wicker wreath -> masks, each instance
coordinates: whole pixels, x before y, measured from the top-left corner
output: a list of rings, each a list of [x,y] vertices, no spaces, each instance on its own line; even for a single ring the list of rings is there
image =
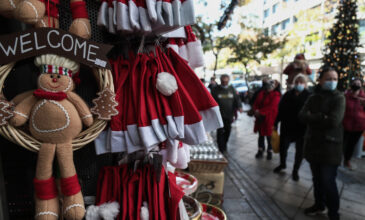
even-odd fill
[[[28,150],[35,152],[39,151],[41,143],[27,133],[8,124],[0,127],[0,134],[8,140],[21,146]],[[73,140],[72,144],[75,151],[81,148],[92,141],[103,131],[107,124],[107,121],[98,119],[95,119],[93,124],[88,128],[84,130]],[[93,72],[98,82],[99,89],[100,91],[107,88],[114,92],[114,88],[112,75],[110,70],[104,69],[95,69],[94,67]],[[16,62],[14,62],[1,66],[0,67],[0,88],[3,88],[4,83],[6,78],[12,69]]]

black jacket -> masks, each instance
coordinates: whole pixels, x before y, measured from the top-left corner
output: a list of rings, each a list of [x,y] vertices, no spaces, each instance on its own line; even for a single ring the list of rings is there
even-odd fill
[[[314,91],[313,95],[310,96],[299,114],[300,119],[307,124],[307,128],[305,136],[304,149],[304,157],[310,162],[334,165],[340,165],[342,157],[343,129],[342,123],[345,110],[345,97],[339,90],[331,91],[322,90],[320,86],[317,86]]]
[[[281,135],[293,137],[299,137],[304,135],[306,129],[306,125],[300,121],[298,116],[300,111],[304,105],[310,94],[306,89],[297,95],[295,89],[292,89],[284,94],[280,101],[278,114],[275,122],[275,126],[278,127],[278,123],[281,122],[280,131]]]
[[[212,89],[211,94],[218,104],[220,109],[221,115],[223,119],[233,121],[233,118],[236,110],[242,107],[242,104],[239,96],[236,91],[231,85],[226,88],[225,88],[220,85],[218,85]]]

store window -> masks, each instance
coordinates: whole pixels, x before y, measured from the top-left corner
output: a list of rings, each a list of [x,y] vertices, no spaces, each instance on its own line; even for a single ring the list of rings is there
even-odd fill
[[[276,35],[278,33],[280,24],[279,23],[274,25],[273,25],[271,29],[273,30],[271,30],[272,34],[272,35]]]
[[[282,30],[286,30],[288,27],[290,23],[290,18],[289,18],[285,20],[281,23],[282,28],[281,26]]]
[[[277,10],[278,6],[278,3],[277,3],[273,5],[272,9],[272,13],[275,14]]]

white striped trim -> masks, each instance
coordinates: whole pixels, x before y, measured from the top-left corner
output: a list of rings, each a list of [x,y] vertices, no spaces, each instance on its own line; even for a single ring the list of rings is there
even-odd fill
[[[27,119],[30,118],[25,114],[17,111],[13,111],[14,113],[19,115]]]
[[[69,206],[64,210],[64,214],[65,214],[71,209],[77,207],[79,207],[85,210],[85,207],[81,204],[73,204]]]
[[[89,114],[82,117],[82,119],[84,119],[92,117],[92,116],[93,115]]]
[[[70,118],[67,111],[66,110],[61,104],[53,100],[43,100],[35,109],[32,115],[32,125],[35,130],[40,133],[46,133],[57,132],[63,130],[69,126],[70,122]],[[56,105],[64,112],[66,119],[66,123],[63,127],[54,129],[47,130],[43,130],[38,128],[35,123],[34,117],[36,113],[46,102],[50,102]]]
[[[24,1],[24,2],[30,5],[34,11],[36,15],[36,21],[38,18],[38,12],[36,8],[32,3],[27,0]]]
[[[54,212],[48,211],[44,211],[46,212],[39,212],[39,213],[35,215],[35,219],[36,218],[40,216],[46,215],[50,215],[54,216],[58,218],[58,214],[57,214]]]

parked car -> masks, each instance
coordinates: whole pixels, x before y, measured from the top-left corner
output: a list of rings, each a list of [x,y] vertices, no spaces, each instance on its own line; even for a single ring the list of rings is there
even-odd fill
[[[231,84],[236,90],[238,92],[241,99],[243,102],[246,98],[246,96],[248,89],[247,85],[245,81],[246,80],[233,80],[235,81],[231,81]]]

